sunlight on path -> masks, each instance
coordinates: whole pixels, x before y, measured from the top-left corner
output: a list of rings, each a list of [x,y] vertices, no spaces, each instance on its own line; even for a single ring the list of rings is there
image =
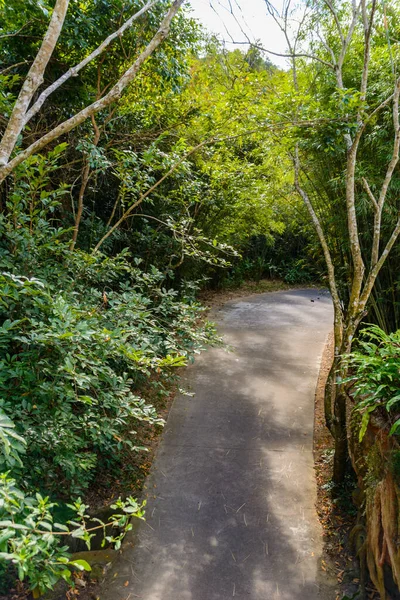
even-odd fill
[[[174,402],[147,488],[147,522],[141,524],[138,534],[129,539],[100,596],[101,600],[223,600],[234,597],[250,600],[327,600],[320,587],[319,561],[322,549],[321,530],[315,510],[316,488],[313,466],[313,407],[319,364],[327,334],[332,329],[333,313],[328,293],[309,289],[258,295],[228,303],[215,314],[220,330],[232,350],[214,349],[203,354],[186,372],[186,386],[195,392],[195,397],[180,396]]]

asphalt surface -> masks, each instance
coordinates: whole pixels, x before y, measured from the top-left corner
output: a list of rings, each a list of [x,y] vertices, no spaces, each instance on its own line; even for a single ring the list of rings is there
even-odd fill
[[[147,486],[147,520],[128,539],[121,556],[110,572],[100,595],[101,600],[226,600],[232,598],[251,600],[325,600],[329,597],[319,565],[322,549],[322,534],[315,510],[316,486],[313,465],[313,424],[314,396],[321,356],[327,335],[332,328],[333,314],[330,297],[326,292],[307,289],[257,295],[227,303],[213,315],[230,350],[212,349],[206,352],[187,370],[184,385],[195,393],[194,397],[178,396],[174,402]]]

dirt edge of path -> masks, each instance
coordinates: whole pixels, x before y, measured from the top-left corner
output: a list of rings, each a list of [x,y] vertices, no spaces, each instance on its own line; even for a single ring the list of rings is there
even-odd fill
[[[229,301],[239,299],[258,294],[278,292],[288,290],[312,288],[319,289],[321,286],[317,284],[310,284],[304,283],[294,284],[290,284],[278,279],[263,279],[258,282],[254,281],[247,281],[237,287],[215,290],[202,290],[198,296],[198,300],[207,308],[211,309],[220,307]]]
[[[321,561],[321,588],[325,593],[321,598],[328,600],[339,600],[345,598],[356,598],[359,588],[358,567],[350,541],[350,532],[354,525],[355,515],[355,509],[350,498],[338,500],[333,499],[331,492],[331,486],[333,466],[334,442],[332,437],[325,424],[324,409],[324,394],[327,378],[333,361],[334,347],[333,332],[328,335],[321,361],[315,396],[314,445],[314,456],[317,485],[317,512],[323,531],[323,555]],[[379,596],[372,587],[368,591],[368,600],[377,600]],[[331,582],[331,595],[325,591],[325,582]]]
[[[316,509],[323,531],[323,552],[320,565],[320,581],[321,591],[325,591],[324,579],[328,580],[330,584],[326,598],[338,600],[342,596],[339,589],[340,583],[340,574],[341,566],[334,556],[334,551],[338,549],[332,536],[332,503],[329,491],[329,484],[331,477],[331,458],[333,454],[333,440],[325,425],[324,412],[324,391],[333,359],[334,347],[333,331],[327,337],[323,354],[321,358],[320,369],[315,394],[314,429],[314,452],[315,470],[317,485],[317,500]]]

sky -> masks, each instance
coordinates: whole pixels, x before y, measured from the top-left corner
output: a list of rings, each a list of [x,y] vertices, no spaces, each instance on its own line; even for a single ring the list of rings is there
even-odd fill
[[[216,0],[190,0],[193,11],[193,16],[201,21],[208,30],[216,34],[225,41],[229,49],[236,47],[246,48],[246,46],[233,44],[232,39],[236,42],[247,42],[246,36],[241,30],[242,28],[252,41],[260,40],[264,47],[279,53],[286,53],[286,45],[284,36],[270,15],[268,14],[264,0]],[[287,67],[287,59],[279,57],[268,55],[273,63],[281,67]],[[230,11],[230,4],[240,24],[236,22]],[[279,0],[273,4],[279,11],[281,0]]]

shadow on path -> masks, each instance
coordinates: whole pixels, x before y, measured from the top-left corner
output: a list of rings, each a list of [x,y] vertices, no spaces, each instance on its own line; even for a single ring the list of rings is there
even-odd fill
[[[223,600],[234,597],[252,600],[326,600],[319,587],[318,562],[322,551],[321,532],[314,506],[316,497],[312,450],[314,392],[318,374],[318,367],[326,336],[332,327],[332,309],[329,296],[313,289],[259,295],[229,303],[214,315],[225,338],[233,351],[214,349],[202,355],[186,372],[187,383],[196,394],[194,398],[180,396],[174,402],[147,486],[147,522],[141,524],[138,534],[128,539],[120,559],[107,580],[100,596],[101,600]]]

